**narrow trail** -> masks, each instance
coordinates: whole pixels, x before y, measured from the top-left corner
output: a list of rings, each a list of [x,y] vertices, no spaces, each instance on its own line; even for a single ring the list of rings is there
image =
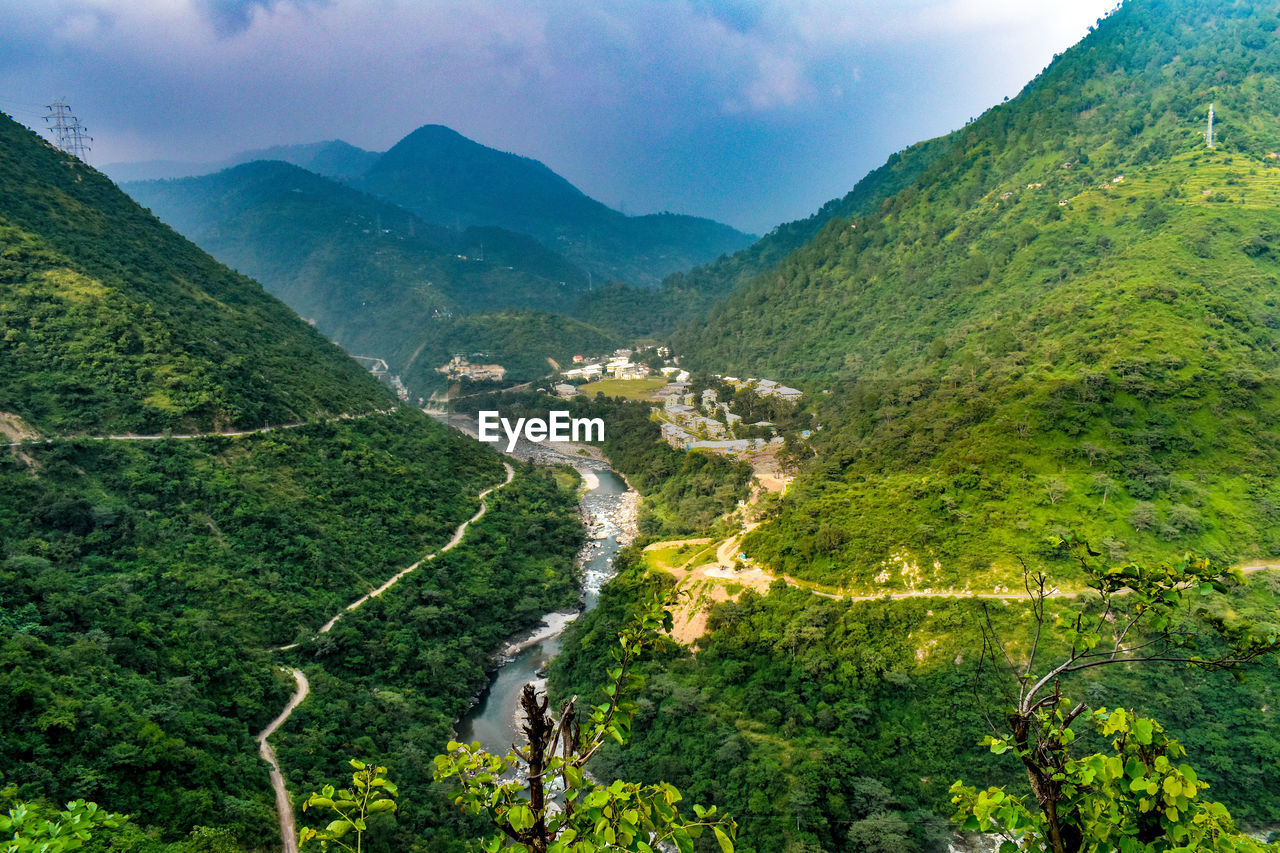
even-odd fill
[[[292,806],[276,755],[268,739],[289,717],[293,712],[309,695],[309,682],[303,673],[297,669],[290,670],[296,681],[297,689],[279,716],[257,735],[260,757],[270,765],[269,777],[274,791],[282,838],[283,853],[298,853],[298,835]]]
[[[177,434],[143,434],[73,435],[50,437],[37,437],[0,444],[0,447],[12,447],[31,446],[71,440],[102,442],[113,441],[144,441],[189,440],[212,438],[233,438],[264,434],[275,431],[290,430],[314,424],[364,419],[372,416],[389,414],[397,410],[393,408],[358,414],[342,414],[324,419],[294,422],[277,425],[271,425],[249,430]]]
[[[755,524],[748,524],[743,529],[720,542],[715,549],[715,559],[705,563],[706,549],[696,553],[680,565],[658,565],[676,579],[677,587],[693,591],[692,597],[675,610],[676,623],[672,636],[680,643],[691,644],[701,637],[705,629],[706,615],[711,604],[737,597],[730,587],[749,588],[766,595],[771,585],[780,580],[789,586],[829,599],[850,602],[877,602],[916,599],[954,600],[963,599],[1006,602],[1025,602],[1033,597],[1025,591],[932,590],[902,589],[875,592],[853,591],[829,587],[784,574],[776,574],[748,561],[744,567],[736,557],[743,538]],[[1273,560],[1256,560],[1236,567],[1245,575],[1280,569],[1280,562]],[[1055,589],[1047,590],[1047,599],[1072,600],[1094,593],[1091,589]],[[650,551],[704,543],[696,540],[673,540],[651,543],[645,550]]]
[[[270,780],[275,796],[284,853],[298,853],[296,822],[291,801],[276,755],[268,740],[288,719],[309,694],[309,684],[304,674],[298,669],[287,669],[295,678],[297,689],[279,716],[256,737],[259,744],[259,754],[270,766]],[[449,541],[437,551],[430,554],[399,572],[380,586],[349,604],[336,614],[317,631],[317,635],[328,633],[343,616],[357,609],[371,599],[383,594],[403,578],[424,564],[451,550],[461,543],[470,525],[480,520],[488,509],[484,500],[489,494],[510,484],[514,478],[515,471],[511,465],[504,462],[506,477],[504,481],[479,492],[480,507],[473,516],[459,524]],[[299,642],[273,648],[272,651],[286,651],[297,647]]]

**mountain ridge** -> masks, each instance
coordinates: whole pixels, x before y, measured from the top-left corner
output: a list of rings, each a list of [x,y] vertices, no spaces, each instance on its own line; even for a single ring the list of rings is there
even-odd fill
[[[669,213],[630,217],[594,200],[538,160],[489,148],[441,125],[423,125],[395,144],[354,184],[367,192],[387,199],[431,221],[448,226],[494,225],[529,234],[601,277],[647,286],[655,286],[665,274],[704,262],[750,243],[750,236],[710,219]]]
[[[1022,556],[1053,559],[1046,538],[1069,529],[1105,545],[1117,559],[1191,548],[1222,559],[1275,555],[1280,544],[1269,531],[1273,493],[1254,472],[1280,470],[1272,419],[1276,412],[1275,255],[1271,247],[1280,222],[1273,213],[1280,176],[1269,140],[1280,138],[1280,102],[1261,82],[1280,68],[1274,4],[1133,1],[1116,11],[1013,98],[951,135],[939,157],[871,212],[826,222],[814,237],[674,336],[672,346],[692,364],[723,372],[778,377],[821,394],[813,459],[772,520],[746,539],[746,551],[779,570],[870,586],[885,569],[891,585],[998,585]],[[1218,146],[1207,151],[1202,133],[1209,102],[1218,104]],[[917,579],[897,575],[902,565],[930,567]]]

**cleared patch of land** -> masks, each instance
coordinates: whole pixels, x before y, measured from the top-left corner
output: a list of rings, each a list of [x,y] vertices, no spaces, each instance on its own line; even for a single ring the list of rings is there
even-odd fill
[[[603,393],[608,397],[618,397],[630,400],[647,401],[652,399],[654,392],[667,384],[664,378],[651,378],[649,379],[606,379],[580,386],[580,391],[590,397],[598,393]]]

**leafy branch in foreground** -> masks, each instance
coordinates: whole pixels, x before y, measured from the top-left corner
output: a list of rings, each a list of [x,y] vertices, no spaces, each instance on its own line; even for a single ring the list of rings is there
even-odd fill
[[[369,815],[396,811],[396,786],[388,780],[386,767],[368,765],[353,758],[349,763],[355,771],[352,775],[352,788],[336,790],[331,786],[326,786],[318,793],[312,793],[303,804],[303,812],[312,807],[326,808],[339,816],[322,829],[306,828],[300,830],[299,847],[313,840],[320,842],[321,849],[328,850],[331,843],[345,850],[360,853]],[[352,831],[355,840],[344,841]]]
[[[1100,735],[1111,740],[1112,752],[1076,758],[1070,750],[1077,733],[1070,727],[1090,709],[1085,702],[1070,703],[1062,693],[1061,678],[1072,673],[1103,666],[1173,662],[1206,669],[1227,669],[1241,666],[1280,650],[1280,628],[1273,624],[1235,624],[1196,605],[1244,580],[1239,572],[1214,567],[1208,560],[1187,558],[1177,564],[1096,566],[1088,558],[1099,556],[1082,543],[1066,540],[1099,598],[1100,604],[1054,623],[1068,649],[1060,660],[1042,671],[1037,670],[1048,600],[1053,593],[1042,573],[1025,575],[1035,625],[1026,663],[1014,662],[989,618],[984,626],[983,662],[995,661],[1008,671],[1017,690],[1005,691],[1007,729],[988,720],[995,734],[982,741],[995,754],[1013,753],[1025,767],[1032,794],[1031,800],[992,787],[983,792],[957,781],[952,789],[956,820],[964,829],[1005,834],[1002,851],[1047,849],[1056,853],[1207,850],[1218,851],[1280,850],[1280,845],[1265,846],[1238,832],[1225,806],[1199,798],[1206,785],[1189,765],[1177,762],[1186,752],[1157,722],[1123,709],[1094,711],[1087,717]],[[1201,654],[1201,647],[1211,642],[1214,654]]]
[[[448,753],[435,757],[436,780],[455,780],[462,786],[454,802],[468,813],[486,816],[499,832],[483,841],[483,849],[491,852],[504,848],[539,853],[589,853],[606,850],[650,852],[670,844],[682,853],[691,853],[695,841],[709,828],[724,853],[732,853],[737,823],[719,815],[715,806],[692,805],[693,819],[680,813],[681,793],[670,784],[642,785],[617,780],[606,786],[589,778],[584,767],[610,737],[622,745],[628,738],[635,705],[623,697],[643,684],[632,668],[644,649],[655,641],[659,628],[671,629],[672,618],[661,599],[651,600],[639,619],[622,630],[604,690],[608,701],[590,707],[584,720],[577,707],[577,696],[565,703],[557,717],[548,714],[547,699],[526,684],[521,701],[528,744],[501,757],[483,750],[479,744],[448,743]]]
[[[94,803],[80,799],[67,803],[66,810],[56,811],[33,803],[13,802],[6,815],[0,815],[0,853],[57,853],[81,849],[97,830],[119,828],[127,822],[127,816],[108,812]],[[11,786],[2,792],[6,799],[12,799],[17,789]]]

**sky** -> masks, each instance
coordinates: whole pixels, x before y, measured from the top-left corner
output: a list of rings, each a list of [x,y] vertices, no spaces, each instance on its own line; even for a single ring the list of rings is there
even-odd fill
[[[1020,89],[1116,4],[1113,0],[409,0],[7,0],[0,32],[0,109],[31,127],[44,127],[45,105],[64,97],[92,137],[91,165],[150,160],[217,161],[242,150],[338,138],[380,152],[422,124],[444,124],[485,145],[538,159],[598,200],[632,214],[668,211],[712,217],[756,234],[810,214],[903,147],[953,130]]]

